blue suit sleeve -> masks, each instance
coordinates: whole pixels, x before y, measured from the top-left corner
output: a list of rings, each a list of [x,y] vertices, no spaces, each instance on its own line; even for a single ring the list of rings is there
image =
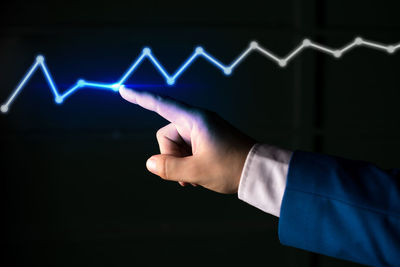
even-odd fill
[[[384,171],[367,162],[348,160],[320,154],[296,151],[290,161],[286,187],[281,208],[279,224],[279,237],[282,244],[299,248],[334,257],[374,266],[400,266],[400,174],[399,170]]]

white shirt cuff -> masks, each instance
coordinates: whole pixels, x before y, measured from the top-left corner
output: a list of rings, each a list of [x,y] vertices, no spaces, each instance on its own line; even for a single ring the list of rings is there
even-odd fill
[[[238,190],[238,197],[247,203],[260,209],[269,214],[279,217],[281,205],[286,185],[289,162],[293,152],[264,144],[255,144],[251,149],[247,156],[243,169]]]

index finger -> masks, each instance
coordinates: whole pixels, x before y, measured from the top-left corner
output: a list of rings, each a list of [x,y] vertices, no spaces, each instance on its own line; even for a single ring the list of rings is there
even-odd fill
[[[138,105],[148,110],[153,111],[157,113],[164,118],[172,123],[176,123],[183,120],[190,120],[192,117],[192,113],[191,111],[193,108],[183,103],[168,97],[163,97],[159,95],[149,92],[139,91],[122,86],[119,90],[121,96],[126,100],[130,102]]]

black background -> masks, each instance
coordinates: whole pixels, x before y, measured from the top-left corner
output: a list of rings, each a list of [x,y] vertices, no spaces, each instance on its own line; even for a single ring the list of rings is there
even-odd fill
[[[163,181],[145,171],[145,161],[150,156],[159,152],[154,133],[168,122],[123,100],[116,93],[86,90],[79,91],[60,106],[56,105],[42,74],[38,72],[20,94],[7,115],[0,115],[1,168],[0,173],[3,222],[4,266],[104,266],[228,264],[278,266],[357,266],[350,263],[280,245],[277,232],[279,220],[238,200],[236,195],[226,196],[198,188],[182,188],[177,184]],[[150,46],[169,72],[173,72],[188,56],[198,44],[225,63],[231,62],[253,39],[278,55],[285,55],[306,37],[332,47],[340,47],[359,36],[385,43],[396,43],[400,41],[399,1],[246,1],[234,2],[210,1],[47,1],[20,1],[1,2],[0,13],[0,102],[4,102],[39,53],[43,54],[61,92],[72,85],[80,78],[108,82],[116,81],[145,46]],[[324,54],[309,50],[296,57],[285,70],[259,54],[250,55],[229,78],[204,60],[199,60],[185,72],[172,88],[167,85],[150,63],[145,63],[133,75],[127,84],[168,95],[187,102],[213,110],[258,141],[277,145],[290,149],[300,149],[371,161],[384,168],[399,167],[400,133],[399,104],[399,52],[391,56],[384,52],[358,47],[338,60]]]

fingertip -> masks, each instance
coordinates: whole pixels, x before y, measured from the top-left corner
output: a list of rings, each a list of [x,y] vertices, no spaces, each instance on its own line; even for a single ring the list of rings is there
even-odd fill
[[[157,171],[157,161],[154,157],[150,157],[146,162],[146,168],[151,172],[155,174],[158,174],[156,173]]]
[[[126,87],[122,85],[122,86],[119,87],[118,90],[121,96],[124,95],[127,90],[127,88]]]
[[[136,104],[137,104],[136,95],[134,90],[126,88],[127,87],[122,86],[119,88],[119,92],[121,96],[121,97],[129,102]]]

